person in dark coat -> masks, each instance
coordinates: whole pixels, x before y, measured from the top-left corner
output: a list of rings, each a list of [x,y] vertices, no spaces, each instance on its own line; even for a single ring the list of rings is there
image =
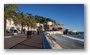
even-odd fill
[[[39,36],[39,31],[37,31],[37,32]]]
[[[25,29],[23,29],[24,35],[25,33]]]
[[[34,35],[34,30],[33,33]]]
[[[27,31],[27,38],[31,38],[32,32],[33,31]]]

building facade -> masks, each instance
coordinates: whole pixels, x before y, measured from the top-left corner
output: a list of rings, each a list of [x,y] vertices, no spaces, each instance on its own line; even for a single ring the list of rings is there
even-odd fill
[[[49,30],[60,30],[64,31],[65,29],[65,28],[64,24],[55,23],[55,24],[52,22],[47,22],[47,25],[49,25]]]

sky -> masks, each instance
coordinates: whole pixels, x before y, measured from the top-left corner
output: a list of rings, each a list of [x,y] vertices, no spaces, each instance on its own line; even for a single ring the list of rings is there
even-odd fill
[[[33,15],[37,15],[42,16],[48,18],[50,18],[61,24],[64,24],[66,29],[75,30],[80,31],[84,31],[84,4],[18,4],[17,6],[20,11],[26,13],[31,13]]]

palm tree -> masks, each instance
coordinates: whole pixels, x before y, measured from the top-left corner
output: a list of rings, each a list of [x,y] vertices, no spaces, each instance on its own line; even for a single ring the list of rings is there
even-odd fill
[[[26,24],[28,27],[28,32],[29,30],[30,25],[31,26],[30,22],[31,24],[31,18],[28,16],[26,19]]]
[[[24,25],[25,21],[23,12],[19,14],[21,15],[20,16],[19,21],[22,27],[21,30],[23,30]]]
[[[42,31],[42,26],[39,26],[38,29],[40,31]]]
[[[17,13],[14,11],[18,10],[18,9],[15,4],[5,4],[4,7],[4,36],[6,33],[6,20],[10,20],[14,18],[12,17]]]
[[[13,20],[15,25],[18,26],[16,25],[20,25],[20,21],[21,17],[20,13],[17,13],[14,18]]]
[[[21,30],[23,30],[23,28],[26,24],[27,20],[26,22],[27,14],[23,14],[23,12],[20,13],[17,13],[16,18],[15,16],[14,23],[17,25],[21,25]]]
[[[27,21],[28,31],[30,26],[32,28],[30,29],[35,28],[36,28],[36,22],[34,16],[33,16],[30,14],[29,13],[27,19],[26,23]]]

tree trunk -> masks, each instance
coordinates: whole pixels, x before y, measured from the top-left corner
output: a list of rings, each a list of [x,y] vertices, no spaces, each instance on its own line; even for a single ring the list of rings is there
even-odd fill
[[[11,24],[11,18],[10,20],[10,26]]]
[[[21,23],[21,27],[22,25],[21,29],[21,33],[23,33],[23,23]]]
[[[4,17],[4,38],[6,34],[6,19]]]
[[[32,32],[32,28],[31,26],[31,30]]]
[[[29,30],[29,25],[28,27],[28,32]]]

